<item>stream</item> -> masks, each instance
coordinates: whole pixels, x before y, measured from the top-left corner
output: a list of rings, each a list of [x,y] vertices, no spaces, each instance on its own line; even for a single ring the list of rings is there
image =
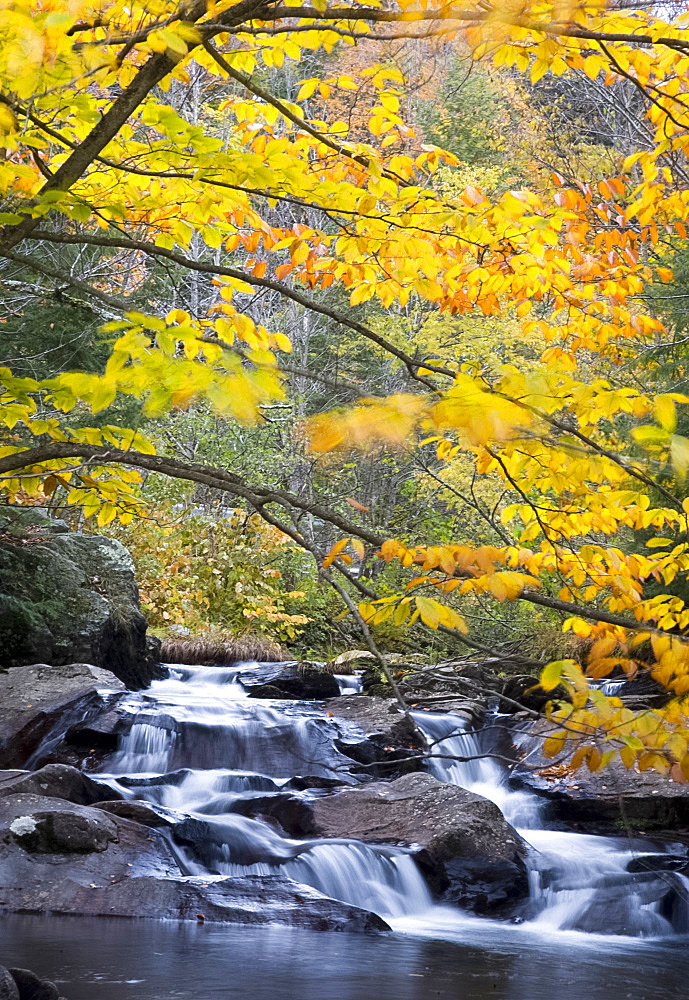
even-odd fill
[[[127,697],[123,707],[136,719],[102,775],[94,775],[128,798],[146,801],[163,814],[184,818],[189,834],[174,847],[183,872],[207,877],[281,872],[332,897],[378,913],[396,933],[376,937],[314,932],[278,927],[264,928],[17,916],[3,916],[0,943],[12,959],[56,980],[69,1000],[208,1000],[215,997],[354,1000],[450,997],[546,1000],[565,992],[569,1000],[615,996],[635,1000],[686,997],[689,880],[677,872],[628,871],[635,859],[667,849],[686,857],[686,847],[637,838],[602,837],[548,828],[540,798],[529,792],[509,788],[505,769],[486,753],[490,732],[468,733],[458,716],[418,711],[413,716],[433,748],[428,767],[435,777],[492,799],[529,845],[530,894],[519,916],[510,922],[485,918],[434,901],[409,849],[344,839],[297,839],[284,836],[272,824],[243,814],[245,804],[285,793],[307,798],[324,792],[288,784],[297,775],[355,783],[351,760],[338,751],[335,739],[346,735],[347,723],[327,716],[319,703],[249,699],[237,677],[248,665],[215,668],[174,665],[167,678]],[[343,692],[354,693],[356,678],[340,678]]]

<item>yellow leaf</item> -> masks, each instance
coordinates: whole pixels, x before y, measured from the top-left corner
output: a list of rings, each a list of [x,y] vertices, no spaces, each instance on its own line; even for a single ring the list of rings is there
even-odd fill
[[[323,561],[323,568],[326,569],[331,565],[337,557],[344,549],[346,547],[350,540],[349,538],[344,538],[335,543],[329,551]]]
[[[419,612],[422,621],[432,629],[436,630],[441,622],[441,616],[437,602],[427,598],[419,596],[415,598],[416,607]]]
[[[563,751],[567,737],[567,733],[563,731],[551,736],[545,739],[543,743],[542,749],[544,756],[551,758],[556,756]]]
[[[675,404],[672,398],[666,395],[659,395],[654,401],[654,411],[656,418],[663,429],[671,433],[676,429],[676,419]]]

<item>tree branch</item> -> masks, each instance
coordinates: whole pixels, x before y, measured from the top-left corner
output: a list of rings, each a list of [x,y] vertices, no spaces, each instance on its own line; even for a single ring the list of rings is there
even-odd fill
[[[375,531],[353,523],[322,504],[303,500],[295,494],[283,490],[250,486],[236,474],[210,466],[185,462],[165,456],[151,455],[109,447],[66,442],[53,442],[0,458],[0,475],[20,472],[25,475],[36,475],[34,468],[42,463],[66,458],[82,457],[93,463],[122,464],[176,478],[199,483],[232,495],[242,496],[258,508],[273,503],[307,512],[331,524],[351,537],[357,537],[379,548],[386,538]],[[528,589],[523,591],[517,599],[569,615],[616,626],[632,631],[648,631],[663,635],[671,634],[645,622],[550,597]],[[457,576],[471,577],[469,573],[457,573]]]

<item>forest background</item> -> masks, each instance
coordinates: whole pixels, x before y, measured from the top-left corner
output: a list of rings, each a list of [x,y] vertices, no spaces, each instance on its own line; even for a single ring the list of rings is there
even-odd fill
[[[5,2],[0,123],[3,135],[2,282],[3,490],[10,505],[39,505],[81,530],[113,533],[135,554],[144,611],[157,634],[253,632],[280,642],[291,656],[326,657],[364,641],[380,652],[423,652],[436,660],[463,651],[545,664],[542,686],[568,693],[565,730],[573,737],[601,719],[622,758],[686,776],[687,611],[687,294],[687,12],[685,3],[533,3],[327,7],[225,4],[133,7]],[[649,729],[608,698],[590,705],[586,678],[638,673],[648,670],[673,698]],[[159,75],[92,156],[95,137],[152,67]]]

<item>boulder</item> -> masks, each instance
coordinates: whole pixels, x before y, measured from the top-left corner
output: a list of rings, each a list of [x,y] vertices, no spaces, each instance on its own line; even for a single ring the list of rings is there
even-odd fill
[[[110,842],[118,840],[118,829],[112,819],[100,812],[60,800],[28,794],[7,796],[0,801],[0,825],[7,821],[9,832],[16,843],[26,852],[32,854],[85,854],[106,851]]]
[[[393,777],[423,769],[423,761],[419,755],[425,747],[424,741],[410,718],[401,712],[395,700],[376,697],[342,696],[327,702],[328,713],[341,723],[341,738],[335,740],[335,745],[340,752],[361,766],[352,768],[353,772],[372,777]]]
[[[371,912],[329,898],[311,888],[279,875],[252,875],[221,879],[189,877],[165,878],[153,876],[133,877],[106,885],[86,885],[74,879],[61,880],[49,877],[41,887],[41,898],[27,901],[11,890],[0,886],[0,907],[20,910],[25,913],[46,912],[75,915],[186,920],[205,922],[249,924],[281,924],[314,930],[358,932],[377,932],[389,929],[383,920]]]
[[[317,930],[377,931],[387,929],[383,921],[372,913],[338,901],[280,875],[194,878],[183,875],[166,837],[156,829],[104,809],[108,802],[89,808],[49,797],[24,794],[0,797],[0,911],[114,916],[244,923],[280,923]],[[133,807],[140,803],[120,803]]]
[[[41,979],[28,969],[13,968],[9,970],[15,982],[19,992],[19,1000],[60,1000],[58,988],[51,981]]]
[[[628,770],[617,756],[603,770],[591,773],[585,765],[574,771],[568,766],[567,758],[546,758],[542,752],[543,739],[553,727],[543,719],[526,728],[513,730],[513,751],[519,760],[512,772],[511,783],[539,794],[548,802],[547,814],[549,819],[560,822],[579,824],[594,830],[619,833],[623,831],[666,833],[674,840],[681,831],[689,832],[689,785],[677,783],[653,770],[640,771],[635,767]]]
[[[38,663],[16,667],[0,673],[0,768],[23,767],[30,759],[37,747],[47,741],[58,742],[60,736],[73,725],[97,715],[114,702],[125,689],[123,682],[108,671],[86,663],[72,663],[59,666]]]
[[[124,818],[148,827],[156,828],[172,826],[172,820],[159,814],[150,806],[142,802],[131,800],[108,800],[95,803],[95,808],[102,810],[112,815]],[[116,794],[111,790],[111,794]]]
[[[14,979],[7,968],[0,966],[0,1000],[20,1000],[17,986]]]
[[[160,673],[155,648],[147,646],[146,621],[140,611],[132,558],[126,548],[116,540],[93,535],[54,531],[54,522],[35,511],[11,510],[11,525],[0,534],[0,592],[0,666],[13,667],[43,661],[59,666],[81,661],[111,671],[130,688],[144,687]]]
[[[390,782],[380,782],[344,789],[316,799],[312,804],[312,833],[326,837],[350,837],[372,842],[400,844],[415,848],[417,862],[435,893],[447,900],[482,913],[492,913],[507,908],[529,895],[524,843],[493,802],[457,786],[443,783],[426,773],[411,773]]]
[[[155,829],[93,807],[80,806],[60,799],[30,794],[15,794],[0,798],[0,908],[36,911],[49,910],[50,888],[62,883],[104,886],[135,875],[178,876],[182,873],[165,837]]]
[[[60,764],[49,764],[34,772],[20,771],[0,772],[0,797],[16,794],[32,794],[63,799],[78,805],[90,805],[117,797],[117,793],[107,786],[92,780],[73,767]]]
[[[321,700],[339,695],[339,687],[336,678],[318,665],[307,663],[259,665],[239,673],[239,680],[251,698],[310,700]]]

